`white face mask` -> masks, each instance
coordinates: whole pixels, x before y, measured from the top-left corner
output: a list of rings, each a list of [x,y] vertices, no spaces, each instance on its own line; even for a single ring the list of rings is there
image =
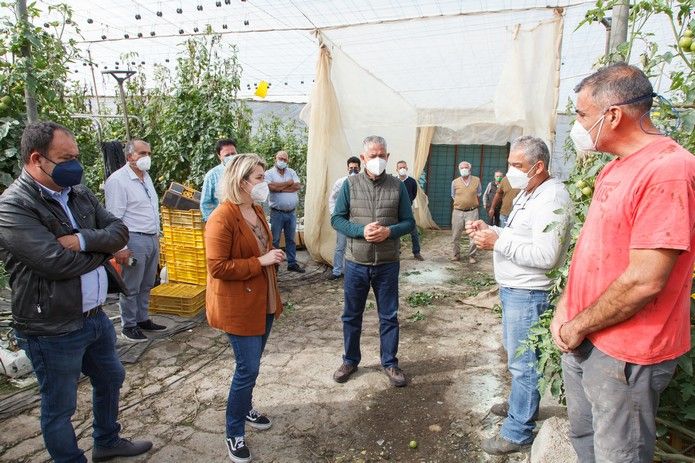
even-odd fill
[[[265,202],[269,194],[269,188],[267,182],[264,181],[257,184],[253,185],[251,190],[250,195],[253,201],[259,203]],[[248,182],[250,186],[250,182]]]
[[[597,152],[596,148],[605,118],[605,114],[587,131],[576,119],[570,132],[570,136],[577,150],[588,152]],[[595,141],[592,140],[590,133],[600,122],[600,124]]]
[[[288,165],[287,162],[280,160],[276,162],[276,167],[281,170],[286,169]]]
[[[385,171],[386,165],[386,160],[382,158],[379,157],[368,160],[366,164],[366,169],[371,173],[376,176],[381,175]]]
[[[506,175],[507,178],[512,188],[517,189],[525,189],[531,179],[535,177],[538,173],[537,171],[532,177],[528,177],[528,174],[513,166],[510,166]],[[529,171],[529,172],[535,168],[536,164],[534,164]]]
[[[402,168],[398,170],[398,174],[403,177],[407,175],[408,170],[406,168]]]
[[[466,177],[470,175],[470,169],[468,168],[463,168],[459,170],[461,171],[460,172],[461,176]]]
[[[143,171],[147,171],[150,169],[151,165],[151,157],[149,156],[145,156],[140,158],[136,161],[136,165],[139,170]]]
[[[222,164],[226,166],[232,160],[234,155],[226,155],[222,160]]]

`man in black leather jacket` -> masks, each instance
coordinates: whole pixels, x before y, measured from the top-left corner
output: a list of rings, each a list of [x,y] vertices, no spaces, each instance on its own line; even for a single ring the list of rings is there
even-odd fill
[[[148,451],[152,445],[149,441],[130,441],[119,437],[120,425],[117,421],[120,388],[126,375],[115,351],[115,329],[100,307],[106,296],[109,279],[118,283],[119,278],[108,262],[112,254],[124,246],[128,238],[128,231],[124,224],[105,210],[90,190],[79,183],[82,176],[82,167],[77,159],[79,151],[73,136],[66,128],[51,122],[28,123],[21,139],[22,173],[0,197],[0,257],[9,273],[12,296],[13,325],[18,342],[32,362],[41,391],[41,429],[47,449],[55,462],[86,462],[85,454],[79,448],[70,418],[75,413],[79,373],[89,376],[93,387],[94,438],[93,461],[102,461],[121,456],[134,456]]]

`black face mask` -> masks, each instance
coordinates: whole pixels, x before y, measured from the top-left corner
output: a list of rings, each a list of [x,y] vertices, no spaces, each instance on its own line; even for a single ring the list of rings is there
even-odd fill
[[[80,183],[83,173],[83,167],[77,159],[56,163],[47,157],[42,155],[47,160],[55,165],[52,174],[45,173],[51,177],[56,184],[64,188],[74,186]]]

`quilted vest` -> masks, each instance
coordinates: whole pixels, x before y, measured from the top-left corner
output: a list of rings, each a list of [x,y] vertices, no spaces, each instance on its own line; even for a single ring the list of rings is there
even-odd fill
[[[364,172],[347,178],[350,196],[350,222],[364,225],[377,221],[382,225],[387,226],[396,224],[399,220],[399,209],[401,181],[392,175],[384,174],[375,180],[371,179]],[[370,243],[362,238],[348,238],[346,253],[346,259],[364,265],[376,265],[398,261],[399,257],[400,239],[389,238],[380,243]]]

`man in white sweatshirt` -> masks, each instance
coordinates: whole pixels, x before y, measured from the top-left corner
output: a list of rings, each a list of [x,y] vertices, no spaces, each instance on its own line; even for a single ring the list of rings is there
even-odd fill
[[[492,406],[491,412],[506,417],[499,434],[483,441],[482,449],[490,454],[500,455],[516,452],[531,444],[540,400],[536,367],[537,357],[534,351],[527,350],[517,356],[517,349],[528,336],[529,329],[549,307],[548,297],[552,282],[545,274],[562,262],[569,241],[571,202],[563,183],[549,176],[549,151],[543,139],[524,135],[511,144],[508,160],[509,168],[507,177],[512,187],[521,190],[515,199],[505,228],[490,226],[480,220],[466,224],[466,231],[477,246],[482,249],[493,250],[493,257],[495,277],[500,287],[503,316],[503,341],[508,357],[508,369],[512,377],[511,392],[507,402]]]

